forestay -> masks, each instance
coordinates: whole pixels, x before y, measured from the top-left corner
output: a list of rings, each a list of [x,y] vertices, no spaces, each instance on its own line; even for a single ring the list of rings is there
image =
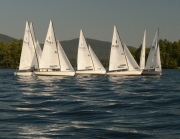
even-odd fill
[[[129,71],[140,70],[138,65],[134,58],[125,44],[124,43],[124,48],[127,61],[128,65]]]
[[[103,66],[95,54],[89,44],[89,49],[91,57],[93,62],[94,68],[94,70],[103,70],[104,71],[105,70]]]
[[[40,62],[40,69],[58,69],[60,68],[58,55],[57,48],[56,40],[53,26],[51,19],[50,22],[47,34],[45,41],[43,50]]]
[[[111,48],[110,57],[109,67],[109,71],[117,70],[126,69],[128,68],[127,65],[124,52],[123,47],[121,42],[120,37],[117,30],[116,26],[114,26],[114,30],[113,35]]]
[[[92,61],[88,47],[84,36],[82,31],[81,29],[80,34],[78,49],[78,53],[77,64],[77,70],[87,70],[92,69],[90,70],[94,69]]]
[[[66,55],[58,39],[57,41],[57,45],[60,62],[60,65],[61,71],[74,71],[74,70]]]

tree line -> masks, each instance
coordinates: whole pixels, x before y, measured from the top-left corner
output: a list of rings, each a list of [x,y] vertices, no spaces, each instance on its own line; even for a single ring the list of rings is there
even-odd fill
[[[19,40],[14,40],[13,42],[9,43],[0,42],[0,68],[18,68],[19,65],[21,52],[23,40],[21,39]],[[180,68],[180,40],[177,42],[171,42],[165,39],[163,40],[159,40],[160,52],[162,68],[167,69],[177,69],[179,66]],[[141,46],[139,46],[139,48],[135,50],[131,49],[130,50],[130,51],[139,65],[139,63],[140,60]],[[100,59],[101,62],[105,68],[108,68],[109,66],[109,58],[105,59]],[[77,67],[77,60],[75,59],[70,59],[70,61],[73,67]],[[146,48],[146,61],[148,56],[150,49],[151,48]]]

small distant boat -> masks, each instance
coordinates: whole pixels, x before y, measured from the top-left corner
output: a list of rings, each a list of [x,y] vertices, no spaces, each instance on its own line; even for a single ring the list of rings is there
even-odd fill
[[[80,34],[78,50],[77,67],[76,75],[77,74],[105,74],[106,72],[105,68],[103,66],[93,51],[90,45],[87,44],[85,38],[83,34],[83,32],[81,29]]]
[[[33,30],[30,30],[33,28],[31,23],[31,27],[30,29],[29,24],[27,20],[26,23],[24,36],[22,49],[21,54],[19,69],[17,72],[14,72],[14,75],[27,76],[31,76],[33,75],[33,71],[38,69],[39,68],[39,64],[36,51],[36,47],[37,47],[35,43],[34,45],[34,39],[35,37],[33,38],[34,33]]]
[[[52,76],[74,76],[75,74],[75,72],[68,59],[59,41],[59,40],[56,39],[55,35],[52,21],[50,19],[50,22],[46,38],[44,45],[44,46],[41,58],[39,64],[39,70],[34,72],[36,74],[34,75]]]
[[[133,75],[141,75],[142,69],[141,71],[137,63],[132,55],[125,44],[123,45],[120,38],[118,31],[116,26],[114,26],[114,31],[112,41],[110,56],[109,68],[109,72],[105,73],[108,75],[113,76]]]
[[[156,33],[151,47],[150,50],[146,64],[144,71],[143,69],[142,75],[162,75],[161,61],[160,57],[160,53],[158,41],[160,40],[158,40],[159,34],[159,29]]]

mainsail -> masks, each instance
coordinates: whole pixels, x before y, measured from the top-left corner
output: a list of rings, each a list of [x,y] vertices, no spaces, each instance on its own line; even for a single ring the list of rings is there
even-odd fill
[[[59,58],[57,50],[57,47],[55,35],[52,21],[50,19],[50,22],[47,34],[45,41],[43,50],[40,62],[40,69],[60,69]]]
[[[20,63],[19,70],[28,70],[32,68],[33,64],[33,59],[35,52],[33,40],[32,35],[30,30],[28,21],[26,21],[25,31],[24,36],[22,50],[21,54]]]
[[[145,67],[145,51],[146,37],[146,31],[145,29],[144,34],[141,50],[140,63],[140,69],[142,69],[142,71]]]
[[[78,49],[78,53],[77,64],[77,70],[93,70],[94,68],[92,61],[92,60],[88,47],[84,36],[82,31],[81,29],[80,34]]]
[[[109,67],[109,71],[120,70],[124,69],[128,69],[126,60],[125,55],[123,48],[122,43],[120,39],[120,37],[118,33],[118,31],[116,27],[117,26],[114,26],[114,30],[113,35],[111,48],[110,57]]]
[[[151,69],[155,69],[156,57],[156,52],[158,41],[158,30],[156,33],[151,47],[150,50],[146,64],[145,70],[146,68],[146,70]]]

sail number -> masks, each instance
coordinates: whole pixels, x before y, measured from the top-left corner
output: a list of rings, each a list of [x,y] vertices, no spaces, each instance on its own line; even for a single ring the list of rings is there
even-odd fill
[[[53,42],[46,40],[46,43],[51,44],[53,44]]]
[[[79,47],[80,50],[85,50],[87,48],[85,47]]]
[[[118,48],[120,46],[118,45],[112,45],[112,48]]]
[[[29,44],[29,42],[24,41],[25,44]]]

